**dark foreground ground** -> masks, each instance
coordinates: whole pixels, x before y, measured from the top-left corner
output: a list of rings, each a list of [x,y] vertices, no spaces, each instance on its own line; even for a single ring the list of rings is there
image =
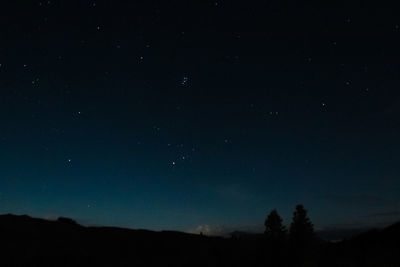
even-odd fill
[[[261,235],[247,236],[232,238],[209,237],[176,232],[155,232],[143,230],[132,230],[116,228],[90,227],[83,227],[67,219],[60,219],[56,221],[48,221],[24,216],[0,215],[0,266],[396,266],[400,267],[400,223],[391,226],[382,230],[375,230],[364,233],[349,240],[336,243],[330,243],[320,240],[316,240],[308,245],[296,246],[287,241],[278,242],[267,240]]]

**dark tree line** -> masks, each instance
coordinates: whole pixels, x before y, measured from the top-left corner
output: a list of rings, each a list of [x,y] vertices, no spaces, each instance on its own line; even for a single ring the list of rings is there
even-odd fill
[[[265,233],[266,237],[274,241],[279,240],[284,240],[289,239],[291,242],[300,245],[312,241],[314,237],[314,228],[312,223],[307,215],[307,210],[301,205],[297,205],[295,210],[293,214],[292,222],[288,232],[283,224],[283,220],[275,209],[270,212],[265,221]]]
[[[286,227],[283,224],[283,220],[275,209],[271,211],[264,222],[265,228],[265,235],[266,239],[265,248],[268,252],[268,256],[265,263],[270,266],[315,266],[311,263],[315,257],[315,238],[313,225],[308,217],[306,209],[301,205],[297,205],[293,214],[292,221],[287,231]]]

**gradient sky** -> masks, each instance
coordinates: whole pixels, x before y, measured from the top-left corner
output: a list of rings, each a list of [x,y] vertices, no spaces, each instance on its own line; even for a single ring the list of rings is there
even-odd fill
[[[360,1],[337,1],[331,6],[320,1],[173,1],[60,0],[38,1],[2,1],[0,9],[0,213],[26,214],[47,218],[66,216],[89,225],[114,225],[135,228],[189,230],[197,229],[244,228],[261,229],[267,213],[276,207],[287,225],[296,204],[303,203],[317,228],[338,227],[357,227],[390,223],[400,219],[400,64],[400,19],[394,6],[370,6]]]

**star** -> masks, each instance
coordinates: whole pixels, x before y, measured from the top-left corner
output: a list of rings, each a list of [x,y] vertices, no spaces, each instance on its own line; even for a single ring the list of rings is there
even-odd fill
[[[40,79],[38,78],[35,79],[31,81],[33,82],[31,82],[33,85],[39,82]]]
[[[189,78],[188,76],[183,76],[181,83],[182,86],[186,86],[188,84]]]

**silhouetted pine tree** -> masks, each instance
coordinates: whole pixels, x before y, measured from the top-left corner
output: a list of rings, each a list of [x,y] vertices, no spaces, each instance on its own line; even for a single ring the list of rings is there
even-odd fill
[[[286,230],[283,224],[282,223],[282,219],[277,212],[277,210],[272,210],[266,219],[264,224],[265,226],[265,233],[268,238],[275,239],[282,239],[284,238],[286,234]]]
[[[289,232],[291,241],[295,242],[296,243],[308,243],[308,242],[313,240],[314,236],[314,229],[313,225],[310,220],[307,216],[307,212],[302,205],[297,205],[296,208],[295,212],[293,214],[293,219],[290,228]]]
[[[286,249],[286,229],[282,223],[282,219],[276,210],[272,210],[267,217],[264,223],[265,227],[265,231],[266,241],[264,244],[266,258],[265,256],[265,263],[264,261],[265,266],[284,266],[285,253]]]

